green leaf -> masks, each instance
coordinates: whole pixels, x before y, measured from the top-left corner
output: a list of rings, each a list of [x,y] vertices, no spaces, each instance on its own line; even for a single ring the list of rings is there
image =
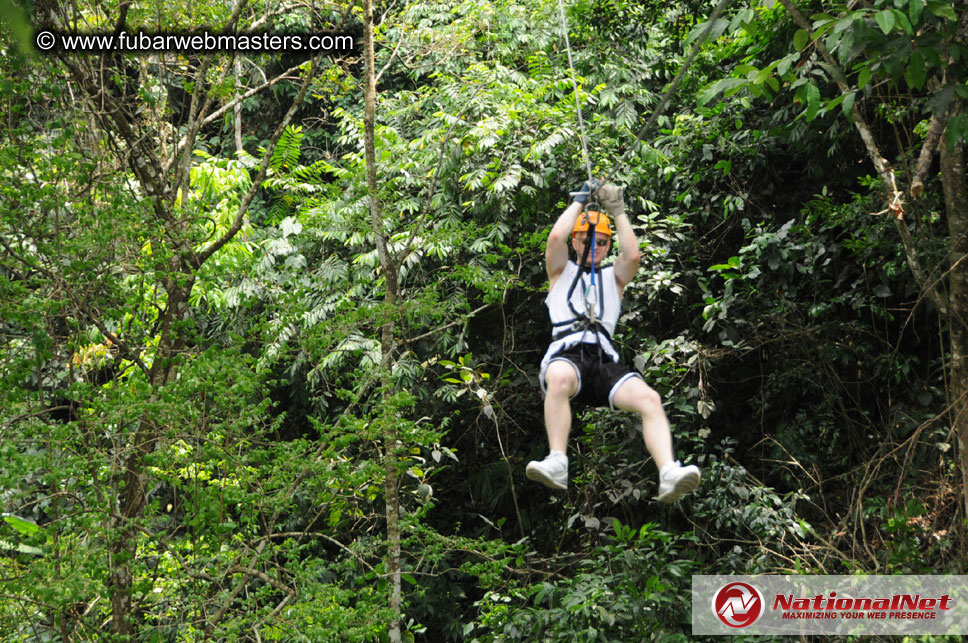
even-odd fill
[[[856,92],[850,92],[844,96],[843,104],[842,102],[841,106],[842,110],[845,115],[850,116],[856,99]]]
[[[302,141],[304,137],[301,126],[288,125],[281,136],[271,156],[270,167],[277,172],[284,167],[294,168],[298,163]]]
[[[939,17],[954,21],[957,20],[957,16],[952,6],[947,2],[943,2],[935,0],[930,0],[927,4],[929,11],[936,16]]]
[[[705,105],[712,101],[719,94],[725,92],[727,96],[732,94],[728,92],[734,93],[744,86],[748,85],[748,80],[741,78],[726,78],[718,81],[709,87],[700,92],[699,101],[701,105]]]
[[[832,33],[835,35],[840,34],[845,31],[853,27],[854,16],[849,14],[845,17],[840,19],[836,24],[834,28]]]
[[[762,85],[762,84],[767,83],[768,79],[772,78],[772,70],[773,64],[769,67],[765,68],[754,75],[753,80],[754,83]]]
[[[744,76],[749,79],[753,79],[757,73],[759,73],[759,68],[749,64],[741,64],[737,65],[733,72],[733,76]]]
[[[630,129],[635,123],[637,119],[637,112],[634,102],[627,100],[623,100],[618,106],[615,111],[616,117],[616,122]]]
[[[15,544],[4,540],[0,540],[0,550],[16,551],[16,552],[30,555],[43,556],[44,554],[43,550],[32,546],[21,544]]]
[[[886,9],[879,12],[875,15],[875,20],[885,35],[889,35],[895,24],[895,17],[893,11],[889,9]]]
[[[918,24],[924,9],[924,4],[923,0],[909,0],[908,8],[910,20],[913,24]]]
[[[4,514],[3,517],[4,521],[16,530],[25,535],[32,536],[39,532],[40,527],[33,523],[17,516],[9,514]]]
[[[968,139],[968,114],[962,113],[949,120],[945,128],[945,132],[947,140],[947,144],[951,147],[964,140]]]
[[[729,21],[720,17],[709,28],[709,32],[705,39],[709,42],[715,42],[723,33],[729,25]],[[694,27],[687,36],[685,42],[685,46],[689,45],[703,34],[709,24],[708,22],[703,22]]]
[[[806,86],[806,97],[807,107],[805,113],[806,121],[812,121],[816,116],[821,108],[820,93],[816,85],[811,83]]]
[[[870,81],[871,76],[871,72],[869,66],[865,66],[860,69],[858,74],[858,78],[857,85],[858,89],[864,89]]]
[[[789,54],[779,61],[776,68],[777,74],[782,77],[786,74],[792,64],[796,61],[799,56],[796,54]]]
[[[825,111],[831,111],[842,104],[845,99],[846,95],[841,95],[827,102],[825,106]]]
[[[925,84],[927,72],[925,61],[923,56],[919,51],[915,50],[909,58],[909,63],[905,73],[905,80],[912,89],[921,89]]]
[[[897,24],[899,24],[906,34],[910,36],[914,34],[914,29],[906,14],[896,9],[893,9]]]
[[[793,43],[796,50],[801,51],[805,48],[809,41],[809,35],[805,29],[799,29],[795,34]]]

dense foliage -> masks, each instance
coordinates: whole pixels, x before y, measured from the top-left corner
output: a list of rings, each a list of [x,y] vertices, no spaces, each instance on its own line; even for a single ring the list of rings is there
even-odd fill
[[[933,0],[734,4],[714,24],[705,23],[713,4],[577,0],[566,13],[594,172],[622,184],[643,257],[638,279],[626,289],[617,346],[663,397],[681,459],[703,467],[700,491],[671,508],[655,504],[656,476],[633,416],[601,409],[576,409],[570,491],[556,495],[524,479],[524,464],[546,451],[537,369],[551,331],[545,312],[544,242],[552,223],[585,174],[557,0],[535,2],[449,0],[376,6],[376,195],[367,183],[361,13],[352,2],[316,9],[302,3],[76,3],[65,9],[0,2],[4,39],[0,71],[0,344],[0,641],[386,640],[400,617],[406,639],[420,641],[689,640],[692,573],[958,573],[964,570],[966,508],[959,328],[961,239],[951,190],[968,191],[948,170],[966,135],[965,7]],[[23,42],[23,21],[87,31],[185,29],[201,25],[284,32],[336,30],[356,35],[356,51],[328,56],[38,53]],[[700,51],[651,131],[641,131],[695,44]],[[901,187],[886,182],[856,124],[866,125]],[[402,614],[392,607],[393,562],[402,567]],[[399,514],[399,557],[387,513]],[[378,237],[396,268],[389,280]],[[371,216],[372,198],[382,204],[380,228]]]

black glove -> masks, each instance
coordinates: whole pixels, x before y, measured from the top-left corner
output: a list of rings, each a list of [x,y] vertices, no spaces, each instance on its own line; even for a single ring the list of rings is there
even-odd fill
[[[583,204],[587,203],[591,195],[603,185],[602,181],[598,179],[591,179],[593,180],[584,182],[580,189],[576,192],[571,193],[574,201]]]

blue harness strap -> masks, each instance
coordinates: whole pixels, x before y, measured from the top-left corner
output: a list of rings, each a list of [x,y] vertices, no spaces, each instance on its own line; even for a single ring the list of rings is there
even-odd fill
[[[567,304],[574,317],[569,320],[553,323],[553,327],[568,327],[558,332],[553,331],[553,338],[558,339],[573,333],[581,331],[596,331],[611,340],[610,334],[604,326],[598,320],[604,312],[604,296],[601,279],[595,264],[596,234],[595,227],[597,220],[592,224],[584,210],[580,216],[584,217],[589,226],[591,233],[580,258],[578,268],[566,295]],[[583,298],[585,305],[585,311],[581,312],[576,309],[572,300],[575,289],[579,282],[583,283]],[[583,274],[589,255],[591,259],[589,270],[590,275],[590,288],[584,288]],[[600,340],[596,334],[596,343],[600,344]],[[596,311],[596,305],[603,310]]]

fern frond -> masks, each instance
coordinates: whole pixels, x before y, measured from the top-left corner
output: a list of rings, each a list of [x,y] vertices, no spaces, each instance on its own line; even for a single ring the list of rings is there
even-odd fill
[[[289,125],[287,126],[273,152],[270,163],[270,167],[277,172],[283,168],[291,169],[296,167],[299,161],[301,146],[304,136],[301,126],[297,126]]]

